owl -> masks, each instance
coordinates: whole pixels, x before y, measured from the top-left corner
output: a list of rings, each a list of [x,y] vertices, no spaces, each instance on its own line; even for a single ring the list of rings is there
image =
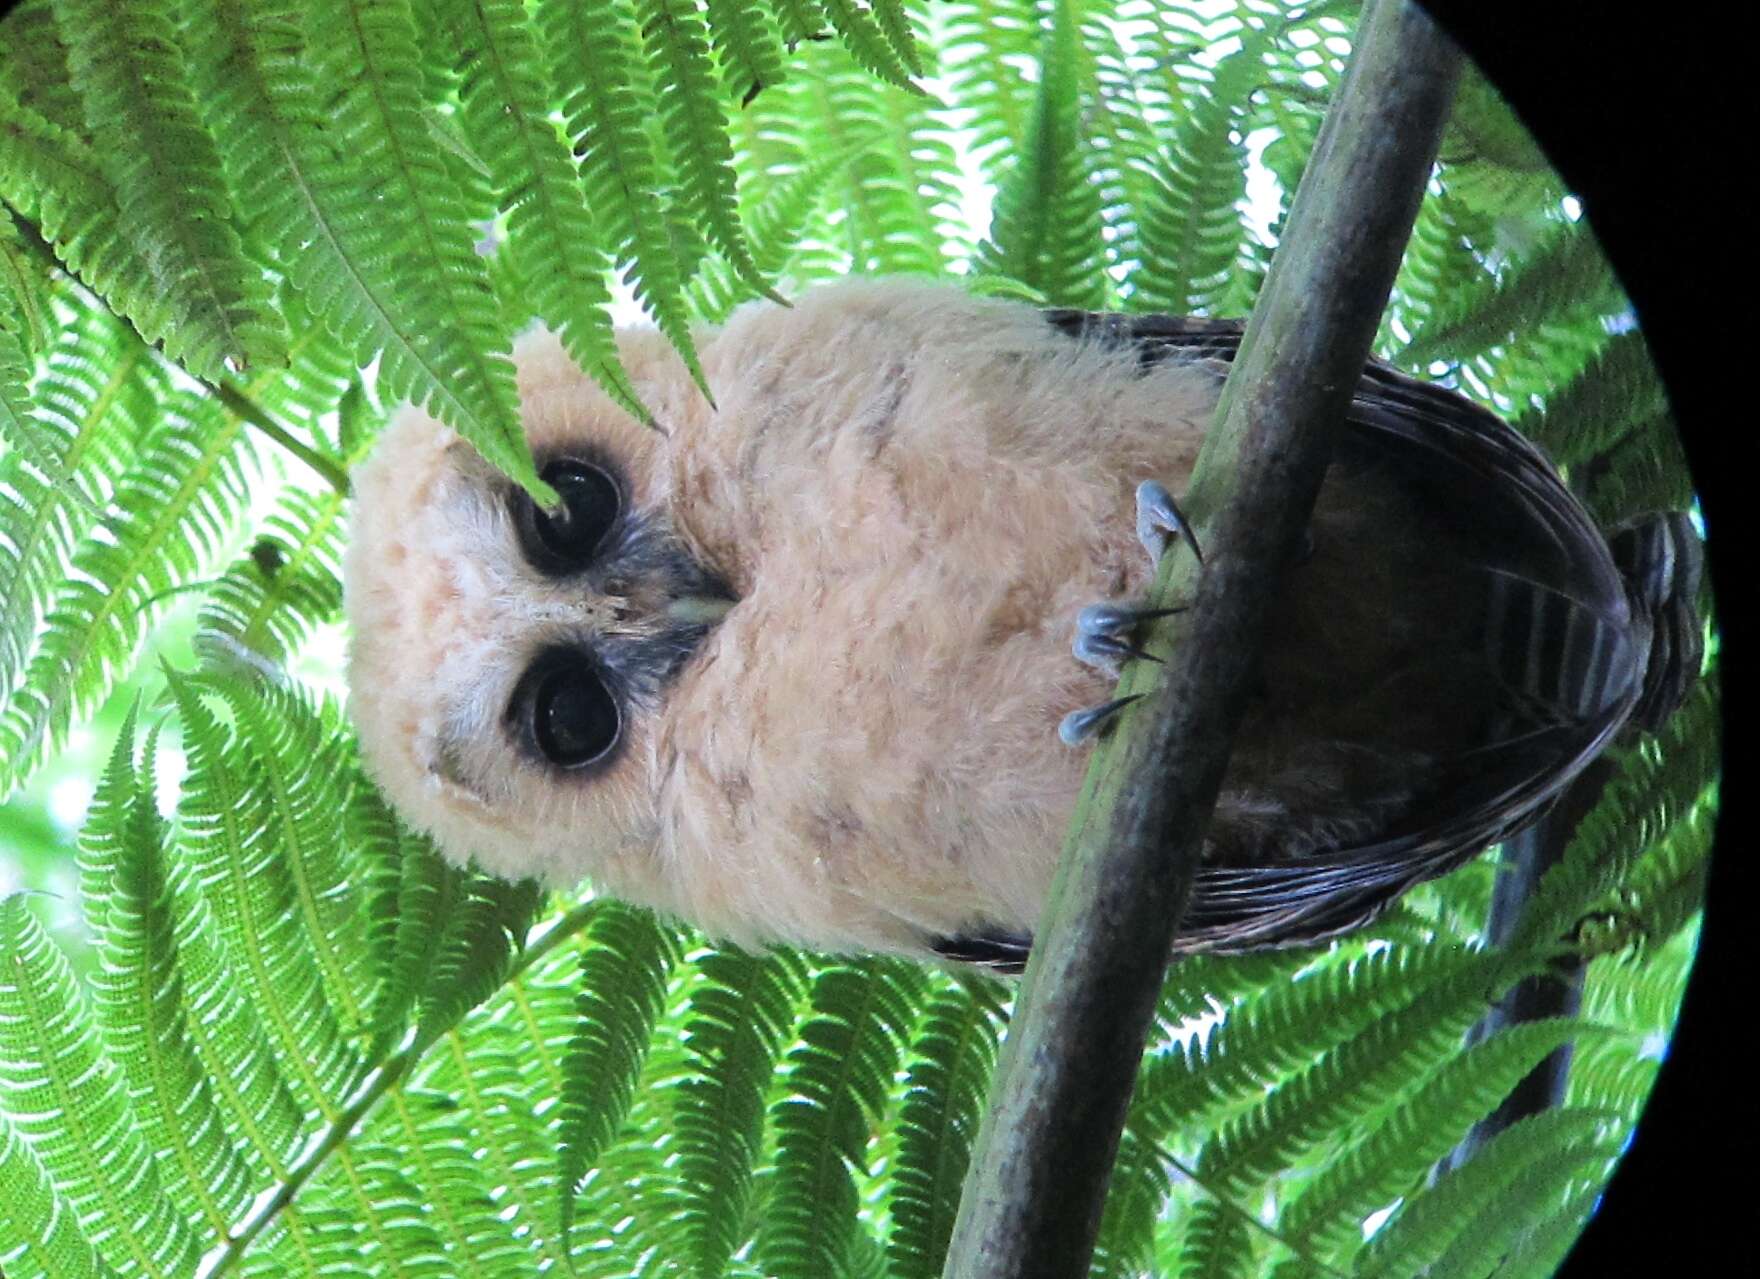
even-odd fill
[[[677,915],[732,943],[895,953],[1017,972],[1026,958],[1086,766],[1086,744],[1128,712],[1108,696],[1121,663],[1155,659],[1159,616],[1140,607],[1159,555],[1200,552],[1173,499],[1189,478],[1241,333],[1237,323],[1046,310],[929,283],[854,280],[810,291],[791,307],[757,304],[697,338],[712,404],[658,333],[621,332],[619,353],[658,430],[620,409],[540,330],[515,347],[523,423],[539,471],[561,500],[546,510],[419,408],[401,409],[357,474],[346,578],[352,708],[367,769],[404,817],[459,862],[564,886],[588,878],[599,890]],[[1654,729],[1699,671],[1698,539],[1684,515],[1654,515],[1603,535],[1536,448],[1470,401],[1373,363],[1360,382],[1298,561],[1288,568],[1176,950],[1233,951],[1311,942],[1358,927],[1410,885],[1443,873],[1541,815],[1573,776],[1629,725]]]

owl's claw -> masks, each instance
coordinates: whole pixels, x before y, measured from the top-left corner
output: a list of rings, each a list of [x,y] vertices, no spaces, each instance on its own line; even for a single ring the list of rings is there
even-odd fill
[[[1135,694],[1069,713],[1060,721],[1058,732],[1060,740],[1072,747],[1083,745],[1097,736],[1120,710],[1142,697],[1142,694]]]
[[[1180,608],[1159,608],[1103,603],[1085,607],[1077,617],[1073,654],[1079,662],[1117,677],[1123,662],[1139,658],[1160,663],[1160,659],[1133,641],[1134,632],[1141,623],[1184,611]],[[1203,558],[1196,537],[1168,490],[1156,481],[1144,481],[1136,489],[1136,524],[1138,540],[1157,564],[1177,533],[1201,563]],[[1140,694],[1120,698],[1069,713],[1059,722],[1058,735],[1067,746],[1081,746],[1098,736],[1122,709],[1140,698]]]
[[[1184,611],[1179,608],[1154,609],[1104,603],[1087,606],[1077,615],[1076,636],[1072,649],[1074,656],[1084,664],[1116,676],[1122,663],[1126,660],[1139,658],[1161,663],[1159,659],[1131,641],[1131,635],[1140,623]]]
[[[1173,534],[1178,534],[1201,564],[1203,559],[1199,544],[1189,523],[1166,488],[1156,481],[1143,481],[1136,490],[1136,523],[1138,540],[1157,565],[1171,542]]]

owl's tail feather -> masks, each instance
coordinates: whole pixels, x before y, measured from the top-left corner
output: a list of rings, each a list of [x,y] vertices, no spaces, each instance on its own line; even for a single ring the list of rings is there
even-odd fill
[[[1649,620],[1652,636],[1641,690],[1629,723],[1650,733],[1658,730],[1682,701],[1700,671],[1704,652],[1703,626],[1696,603],[1703,569],[1703,547],[1689,516],[1684,511],[1643,515],[1621,523],[1608,533],[1609,549],[1638,611]]]

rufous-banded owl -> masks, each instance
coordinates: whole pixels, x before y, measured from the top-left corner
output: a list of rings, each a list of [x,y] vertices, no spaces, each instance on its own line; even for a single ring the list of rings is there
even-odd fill
[[[1241,332],[1237,323],[1047,311],[928,283],[881,281],[820,287],[788,307],[755,304],[697,340],[713,406],[658,333],[622,332],[621,357],[660,430],[637,422],[571,364],[554,335],[532,332],[515,349],[525,428],[540,472],[563,499],[547,512],[425,412],[403,408],[357,476],[347,580],[351,699],[367,767],[408,821],[491,872],[597,888],[684,917],[720,939],[961,959],[1016,971],[1031,941],[1101,716],[1118,662],[1155,649],[1157,619],[1130,613],[1154,571],[1138,530],[1157,548],[1176,511]],[[1358,925],[1409,885],[1442,873],[1537,816],[1627,722],[1654,728],[1699,670],[1698,540],[1683,515],[1650,517],[1603,536],[1536,448],[1465,398],[1373,364],[1360,383],[1299,562],[1288,569],[1178,948],[1221,951],[1313,941]]]

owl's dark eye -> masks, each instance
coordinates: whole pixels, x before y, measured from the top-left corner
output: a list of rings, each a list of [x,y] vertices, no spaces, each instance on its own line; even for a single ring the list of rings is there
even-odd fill
[[[556,508],[547,512],[522,493],[516,496],[518,533],[528,561],[547,574],[560,575],[575,572],[588,566],[620,512],[622,499],[618,485],[605,470],[589,462],[576,459],[560,459],[545,466],[539,474],[557,491],[560,501]]]
[[[592,665],[587,661],[552,658],[536,664],[522,683],[531,683],[528,708],[530,732],[537,749],[551,764],[564,769],[580,768],[601,759],[616,744],[622,725],[617,703]]]

